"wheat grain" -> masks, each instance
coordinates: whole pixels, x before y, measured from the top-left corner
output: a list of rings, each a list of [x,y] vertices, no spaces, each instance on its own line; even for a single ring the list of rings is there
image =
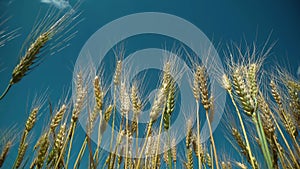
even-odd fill
[[[117,62],[114,78],[114,80],[113,80],[115,85],[118,85],[120,83],[120,79],[122,68],[122,62],[123,61],[119,60]]]
[[[201,100],[205,110],[209,110],[210,108],[210,103],[209,99],[208,86],[207,77],[206,68],[203,66],[198,66],[197,68],[197,72],[199,69],[199,76],[198,74],[199,80],[198,78],[199,82],[198,83],[200,84],[200,88]]]
[[[176,141],[174,137],[171,142],[171,153],[172,159],[176,167],[177,158],[176,151],[177,153],[176,145]]]
[[[39,168],[39,169],[43,167],[44,162],[46,158],[46,156],[49,146],[50,143],[48,139],[48,133],[47,133],[42,137],[41,146],[40,144],[40,149],[39,149],[37,158],[36,163],[37,168]]]
[[[0,100],[5,96],[12,86],[22,80],[22,78],[28,74],[34,67],[38,66],[40,61],[38,55],[41,51],[46,45],[48,41],[52,39],[55,35],[62,31],[74,20],[73,16],[75,12],[75,10],[73,9],[69,11],[54,23],[46,23],[52,26],[50,26],[43,29],[46,31],[41,32],[37,32],[34,34],[39,34],[36,39],[32,42],[31,43],[29,47],[26,51],[24,56],[22,56],[19,62],[12,72],[12,76],[9,83],[7,87],[3,93],[0,97]],[[44,25],[42,24],[38,26],[36,28],[40,28]],[[27,39],[34,39],[34,37],[30,37]],[[47,16],[50,17],[52,16]],[[32,30],[35,31],[37,30]]]
[[[25,127],[25,131],[28,132],[32,129],[36,121],[36,118],[38,117],[36,117],[39,110],[39,108],[34,108],[31,112],[26,122]]]
[[[206,163],[209,168],[212,168],[213,163],[212,165],[212,160],[210,154],[208,153],[206,153]]]
[[[52,132],[54,132],[56,127],[58,126],[61,121],[63,117],[65,112],[66,112],[66,106],[67,105],[63,104],[60,109],[59,109],[55,115],[52,119],[50,124],[50,128]]]
[[[235,89],[236,94],[237,94],[244,111],[247,115],[251,117],[254,112],[255,109],[254,102],[251,96],[247,91],[247,90],[244,78],[243,77],[241,74],[242,70],[241,69],[243,68],[236,68],[233,73],[232,78],[233,76],[233,85]]]
[[[240,162],[235,162],[236,165],[241,169],[247,169],[247,166],[244,164]]]
[[[127,91],[126,85],[125,83],[127,82],[121,82],[120,95],[121,108],[121,112],[123,116],[127,116],[130,110],[130,99],[129,95]],[[128,127],[127,125],[126,127]]]
[[[10,141],[8,141],[5,145],[0,155],[0,168],[1,168],[5,160],[12,145],[12,142]]]
[[[110,118],[112,110],[113,110],[113,106],[111,105],[109,105],[105,111],[104,116],[105,121],[108,122]]]
[[[96,104],[97,110],[101,110],[102,109],[103,101],[104,93],[103,95],[103,90],[101,88],[100,80],[98,76],[96,76],[94,80],[94,92]]]
[[[26,151],[28,147],[28,143],[26,142],[19,148],[17,157],[14,165],[16,167],[14,168],[19,168],[24,158]]]
[[[61,151],[62,150],[64,141],[66,138],[65,139],[66,133],[66,125],[65,123],[60,126],[60,129],[55,140],[54,141],[54,145],[52,150],[49,154],[47,161],[47,165],[48,164],[54,160],[54,163],[58,157],[58,156]]]

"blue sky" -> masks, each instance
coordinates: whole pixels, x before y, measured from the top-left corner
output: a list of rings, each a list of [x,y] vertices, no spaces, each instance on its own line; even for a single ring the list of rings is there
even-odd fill
[[[80,51],[82,47],[87,40],[93,33],[106,24],[116,19],[126,15],[141,12],[162,12],[172,14],[180,17],[192,23],[202,30],[210,40],[220,45],[219,49],[221,58],[223,58],[222,51],[226,49],[226,44],[232,41],[240,43],[245,40],[249,43],[255,41],[259,45],[263,44],[272,31],[271,41],[276,43],[271,54],[266,60],[267,66],[274,65],[275,63],[288,68],[295,76],[300,62],[299,58],[300,40],[300,24],[299,20],[300,12],[300,3],[296,0],[285,1],[283,0],[247,0],[243,1],[235,0],[220,1],[216,0],[189,0],[185,1],[179,0],[153,0],[149,1],[119,0],[85,0],[82,4],[79,9],[82,13],[81,18],[85,19],[74,29],[79,33],[70,41],[70,46],[59,53],[51,56],[47,56],[40,66],[33,71],[20,82],[14,86],[4,99],[0,101],[0,129],[2,130],[15,124],[21,128],[28,114],[29,109],[27,107],[34,95],[48,89],[49,97],[54,104],[58,102],[62,94],[70,87],[72,76],[73,67]],[[19,51],[27,36],[30,32],[39,10],[45,11],[50,4],[42,3],[38,0],[12,0],[12,1],[0,0],[0,13],[12,18],[2,27],[11,30],[17,28],[22,28],[18,31],[20,36],[9,42],[0,49],[0,91],[4,90],[11,76],[11,72],[18,61]],[[153,45],[152,42],[146,42],[141,46]],[[69,3],[74,6],[74,0]],[[38,125],[43,126],[42,122]]]

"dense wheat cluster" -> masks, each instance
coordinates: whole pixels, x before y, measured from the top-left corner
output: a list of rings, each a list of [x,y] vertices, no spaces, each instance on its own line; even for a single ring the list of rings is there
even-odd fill
[[[97,68],[88,68],[78,71],[74,77],[75,93],[68,98],[61,98],[65,102],[54,105],[53,115],[45,123],[43,134],[34,133],[35,124],[41,114],[48,110],[42,109],[45,105],[45,99],[42,95],[33,105],[19,137],[6,135],[4,131],[0,137],[0,168],[3,166],[15,168],[116,168],[134,169],[173,168],[201,169],[214,168],[218,169],[243,168],[264,168],[285,169],[300,168],[300,148],[299,144],[300,116],[300,81],[279,67],[270,72],[263,71],[264,59],[269,51],[262,54],[254,50],[248,50],[243,53],[240,49],[230,51],[226,71],[218,75],[219,82],[227,92],[228,98],[226,104],[228,108],[226,112],[232,119],[225,122],[226,128],[217,128],[228,134],[227,138],[234,147],[231,152],[223,152],[215,145],[216,137],[212,130],[211,124],[214,119],[214,98],[211,87],[206,65],[191,59],[192,64],[191,69],[193,74],[190,78],[190,89],[194,96],[197,107],[195,112],[188,112],[185,116],[186,135],[183,141],[177,145],[175,135],[169,132],[178,99],[179,87],[178,81],[185,70],[178,67],[176,57],[172,55],[165,59],[161,78],[148,115],[149,120],[146,126],[139,125],[140,116],[145,106],[146,101],[142,94],[145,89],[137,82],[131,83],[123,64],[124,54],[124,48],[114,53],[116,58],[115,69],[111,81],[111,85],[107,86],[101,73],[97,74],[92,71]],[[71,10],[51,25],[33,41],[15,68],[7,90],[0,98],[3,98],[10,87],[21,80],[34,65],[40,51],[55,34],[62,31],[61,25],[70,24],[74,14]],[[85,116],[86,122],[86,136],[79,146],[75,139],[77,135],[80,116]],[[209,138],[207,142],[201,143],[201,116],[208,122]],[[110,133],[111,138],[106,138],[109,151],[102,149],[104,132]],[[11,148],[17,146],[17,155],[12,157]],[[107,96],[107,89],[114,89],[111,97]],[[8,159],[15,159],[12,166],[8,166]],[[96,141],[91,138],[92,133],[97,135]],[[29,139],[33,134],[39,139]],[[232,151],[238,155],[229,157]],[[80,147],[79,151],[75,150],[73,146]],[[163,137],[162,133],[167,133],[167,137]],[[185,110],[178,113],[183,113],[190,110]],[[191,121],[195,118],[195,124]],[[233,159],[238,156],[242,158]],[[204,112],[204,116],[199,115]]]

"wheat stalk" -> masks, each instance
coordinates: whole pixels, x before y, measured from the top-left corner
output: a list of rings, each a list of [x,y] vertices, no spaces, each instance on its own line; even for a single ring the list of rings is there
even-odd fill
[[[58,20],[51,25],[47,30],[43,32],[31,43],[29,47],[21,58],[19,62],[12,72],[12,76],[9,83],[7,87],[0,97],[0,100],[3,99],[13,85],[21,81],[23,77],[29,73],[34,67],[38,66],[40,61],[38,55],[41,51],[46,45],[48,41],[52,39],[54,35],[64,30],[68,24],[72,21],[72,17],[76,11],[73,9],[69,11]],[[42,26],[41,24],[40,27]]]

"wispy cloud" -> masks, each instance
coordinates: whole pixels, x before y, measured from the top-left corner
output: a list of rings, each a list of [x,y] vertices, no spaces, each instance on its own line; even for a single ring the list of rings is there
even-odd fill
[[[50,4],[55,6],[56,7],[60,9],[69,8],[71,7],[68,1],[66,0],[41,0],[42,3]]]

